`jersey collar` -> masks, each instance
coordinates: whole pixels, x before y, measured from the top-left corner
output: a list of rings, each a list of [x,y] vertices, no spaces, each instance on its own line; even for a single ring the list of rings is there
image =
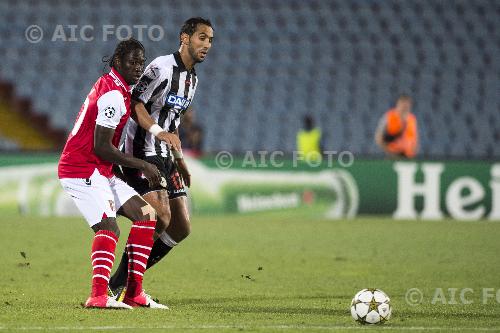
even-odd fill
[[[121,86],[127,91],[131,91],[131,87],[125,82],[124,78],[120,75],[116,69],[112,67],[110,72],[109,74],[114,78],[116,83]]]
[[[193,67],[190,71],[188,71],[183,62],[179,51],[177,51],[173,53],[174,58],[181,72],[187,71],[192,73],[195,74],[196,74],[194,66]]]

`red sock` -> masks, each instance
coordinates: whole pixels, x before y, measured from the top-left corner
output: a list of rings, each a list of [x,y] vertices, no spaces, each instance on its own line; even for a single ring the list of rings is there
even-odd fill
[[[127,284],[126,297],[132,298],[138,295],[142,292],[142,285],[143,275],[146,270],[148,260],[153,244],[153,237],[156,221],[139,221],[133,223],[127,242],[127,251],[129,260],[128,269],[128,279]]]
[[[93,269],[92,286],[92,291],[91,296],[93,297],[105,295],[107,292],[107,288],[111,271],[115,257],[115,250],[118,239],[114,232],[106,230],[100,230],[95,235],[92,246],[92,252],[91,257]]]

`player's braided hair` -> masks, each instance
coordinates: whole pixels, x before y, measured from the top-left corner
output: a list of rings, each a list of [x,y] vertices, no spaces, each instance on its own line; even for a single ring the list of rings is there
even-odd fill
[[[131,38],[124,40],[120,41],[116,47],[112,56],[111,57],[107,56],[103,57],[102,61],[111,68],[115,66],[116,59],[120,59],[122,61],[127,54],[137,49],[141,49],[145,54],[145,49],[143,45],[137,40],[133,38]]]
[[[189,34],[187,35],[192,36],[196,30],[198,24],[203,24],[213,28],[210,20],[200,17],[193,17],[185,21],[181,28],[179,35],[179,37],[184,33]]]

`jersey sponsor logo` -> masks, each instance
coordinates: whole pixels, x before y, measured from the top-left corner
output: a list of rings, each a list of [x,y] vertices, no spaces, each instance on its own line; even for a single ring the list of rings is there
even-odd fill
[[[190,103],[190,100],[176,95],[174,94],[169,94],[166,99],[166,104],[170,106],[175,108],[179,108],[183,110],[187,109]]]
[[[105,116],[109,118],[111,118],[115,115],[116,111],[115,110],[112,106],[108,106],[104,111]]]

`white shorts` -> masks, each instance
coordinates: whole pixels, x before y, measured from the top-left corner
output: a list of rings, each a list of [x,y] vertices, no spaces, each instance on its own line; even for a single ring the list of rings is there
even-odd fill
[[[63,188],[73,199],[76,205],[91,227],[101,221],[103,217],[116,217],[116,211],[132,197],[139,194],[132,188],[123,181],[115,176],[111,178],[107,178],[101,175],[96,169],[90,178],[64,178],[60,179]]]

